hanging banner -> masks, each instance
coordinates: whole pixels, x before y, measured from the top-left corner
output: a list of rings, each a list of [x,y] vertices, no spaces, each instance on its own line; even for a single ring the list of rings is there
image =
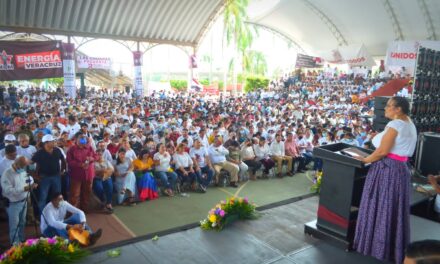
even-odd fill
[[[323,66],[321,58],[317,57],[310,56],[302,54],[297,54],[296,64],[296,68],[318,68]]]
[[[61,41],[0,41],[0,81],[38,79],[58,77],[63,77],[63,66],[61,58]]]
[[[73,43],[62,43],[63,51],[63,67],[64,81],[64,85],[65,95],[66,93],[69,98],[75,99],[76,98],[75,67],[75,63],[74,56],[75,48]]]
[[[386,56],[385,65],[388,66],[394,66],[405,67],[411,69],[415,67],[419,45],[427,48],[436,50],[440,50],[440,41],[394,41],[389,43]]]
[[[361,66],[370,67],[377,65],[374,60],[368,52],[364,45],[351,45],[349,46],[341,46],[334,50],[327,52],[323,53],[322,56],[327,62],[334,64],[347,64],[352,67],[357,67]]]
[[[111,59],[109,58],[99,58],[84,56],[77,56],[76,60],[77,64],[77,67],[83,69],[99,69],[110,70],[111,68]]]
[[[189,61],[189,68],[192,69],[198,68],[198,62],[197,58],[195,54],[194,54],[190,56]]]
[[[143,92],[142,73],[142,52],[138,51],[133,51],[134,67],[134,91],[137,97],[141,97],[143,96]]]

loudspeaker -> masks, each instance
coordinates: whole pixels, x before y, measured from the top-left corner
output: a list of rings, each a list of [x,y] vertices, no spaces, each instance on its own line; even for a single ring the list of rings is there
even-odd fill
[[[384,110],[386,105],[388,101],[391,97],[389,96],[377,96],[379,97],[375,97],[374,104],[374,109],[377,110]]]
[[[416,168],[422,175],[426,176],[429,174],[439,174],[440,170],[440,134],[432,132],[427,132],[423,133],[420,133],[418,140],[416,155]]]

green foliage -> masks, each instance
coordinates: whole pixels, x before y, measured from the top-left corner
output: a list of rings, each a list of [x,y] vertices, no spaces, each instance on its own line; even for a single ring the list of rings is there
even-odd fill
[[[170,83],[171,87],[172,87],[180,91],[183,91],[187,89],[188,82],[186,81],[188,80],[170,80]]]
[[[269,79],[266,78],[262,76],[248,76],[246,80],[246,84],[244,90],[245,93],[251,92],[256,90],[259,89],[265,89],[269,84]]]
[[[199,81],[201,85],[209,85],[210,83],[209,79],[202,79]]]

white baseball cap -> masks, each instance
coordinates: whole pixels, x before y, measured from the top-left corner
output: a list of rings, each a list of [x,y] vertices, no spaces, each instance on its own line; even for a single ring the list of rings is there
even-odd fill
[[[12,134],[7,134],[6,136],[5,134],[4,141],[16,141],[16,137]]]
[[[55,141],[56,139],[50,134],[45,135],[43,136],[42,141],[43,143],[48,142]]]

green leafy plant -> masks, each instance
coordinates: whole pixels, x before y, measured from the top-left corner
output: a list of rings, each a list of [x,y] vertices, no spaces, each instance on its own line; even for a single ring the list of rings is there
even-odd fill
[[[180,91],[186,90],[187,88],[187,84],[188,84],[187,80],[170,80],[170,83],[171,87],[176,89]]]
[[[248,76],[246,80],[246,84],[244,90],[246,93],[254,91],[258,89],[264,89],[268,86],[269,82],[269,79],[266,78],[261,76]]]

